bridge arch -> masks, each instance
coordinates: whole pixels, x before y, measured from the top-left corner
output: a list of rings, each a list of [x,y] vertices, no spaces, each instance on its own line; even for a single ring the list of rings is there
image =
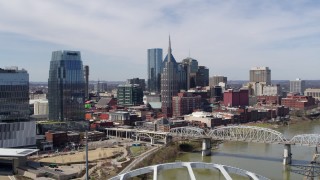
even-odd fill
[[[305,146],[320,147],[320,134],[300,134],[302,135],[297,135],[293,137],[290,141],[292,144],[298,145]]]
[[[221,173],[224,178],[228,180],[232,180],[231,176],[229,175],[234,174],[236,174],[240,176],[248,178],[248,177],[253,180],[269,180],[269,179],[265,177],[246,170],[241,169],[234,167],[218,164],[209,163],[197,162],[174,162],[176,163],[171,163],[161,164],[150,166],[145,167],[121,174],[110,179],[113,180],[120,180],[129,179],[129,178],[138,176],[143,174],[152,173],[153,175],[153,179],[158,179],[158,172],[162,170],[172,169],[183,168],[187,168],[189,177],[190,179],[195,180],[197,179],[193,171],[193,169],[208,169],[217,170]]]
[[[211,130],[210,131],[207,135],[212,138],[218,140],[242,141],[247,142],[251,142],[270,143],[288,143],[287,139],[285,138],[283,134],[277,131],[271,129],[258,127],[254,126],[225,126],[227,127],[223,127]]]
[[[202,137],[206,136],[206,135],[203,129],[198,128],[194,127],[189,127],[185,126],[187,127],[179,127],[170,129],[169,134],[173,136],[191,137]]]
[[[144,138],[148,138],[152,139],[152,135],[151,137],[148,133],[143,133],[145,132],[141,133],[136,133],[137,138],[144,137]]]

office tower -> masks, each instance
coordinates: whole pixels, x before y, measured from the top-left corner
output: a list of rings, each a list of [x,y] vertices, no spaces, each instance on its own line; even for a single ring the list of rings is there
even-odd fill
[[[204,87],[209,85],[209,69],[204,66],[199,66],[198,70],[196,74],[196,86],[199,86]]]
[[[196,86],[196,81],[198,69],[198,61],[192,58],[188,57],[189,58],[183,59],[181,64],[184,66],[186,74],[186,81],[187,79],[186,86],[187,90],[191,88],[195,88]]]
[[[290,81],[290,92],[295,93],[300,93],[298,94],[303,95],[306,88],[305,85],[305,81],[298,78],[296,80]]]
[[[127,79],[127,84],[136,84],[140,86],[142,90],[143,91],[147,90],[145,89],[146,85],[145,83],[145,79],[134,78],[132,79]]]
[[[179,84],[179,77],[177,63],[172,54],[170,36],[169,38],[169,42],[168,53],[163,62],[163,66],[161,76],[161,89],[162,107],[162,111],[164,115],[164,117],[171,117],[172,115],[172,97],[176,95],[178,93],[179,89],[178,90]]]
[[[87,65],[85,65],[84,68],[85,83],[85,99],[88,100],[89,98],[89,66]]]
[[[143,93],[142,89],[139,85],[135,84],[128,84],[124,85],[119,85],[117,89],[117,104],[123,106],[131,106],[142,105],[143,103]]]
[[[271,70],[267,67],[253,67],[250,71],[250,82],[261,83],[265,84],[266,85],[271,85]]]
[[[78,51],[54,51],[52,54],[52,58],[50,64],[49,76],[48,83],[48,90],[49,112],[49,120],[70,121],[84,120],[84,116],[85,110],[84,111],[85,89],[85,84],[83,67],[80,52]]]
[[[181,90],[185,90],[185,91],[189,90],[187,88],[187,69],[185,65],[186,64],[184,64],[180,62],[181,63],[177,63],[178,71],[178,81],[179,83],[178,88],[179,92]]]
[[[158,48],[153,48],[155,49],[148,49],[148,90],[151,92],[155,92],[159,93],[160,92],[161,84],[161,75],[162,65],[163,53],[162,49]]]
[[[36,144],[36,126],[35,121],[30,121],[29,118],[29,76],[28,72],[24,69],[20,70],[16,67],[9,67],[11,68],[1,69],[0,67],[0,112],[0,148],[10,147],[14,147],[33,146]]]
[[[211,76],[209,84],[211,87],[218,86],[220,85],[218,84],[222,82],[226,84],[227,84],[227,77],[218,75],[216,75],[212,77]]]

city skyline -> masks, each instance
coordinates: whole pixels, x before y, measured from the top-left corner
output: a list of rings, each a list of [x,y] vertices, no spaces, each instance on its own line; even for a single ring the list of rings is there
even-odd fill
[[[143,1],[135,2],[127,1],[63,2],[42,2],[29,0],[25,1],[0,1],[0,44],[2,67],[15,66],[28,70],[31,81],[47,82],[48,76],[51,52],[64,49],[81,52],[84,65],[90,65],[90,80],[108,80],[123,81],[130,78],[137,77],[147,79],[147,49],[154,48],[166,49],[168,36],[170,33],[173,42],[175,58],[178,62],[189,56],[196,59],[203,65],[210,69],[210,77],[221,73],[230,80],[249,80],[249,68],[257,66],[268,66],[272,71],[272,80],[293,80],[298,77],[305,80],[312,80],[319,79],[316,74],[319,63],[319,31],[320,27],[317,22],[320,16],[319,10],[320,2],[314,1],[293,2],[289,1],[248,2],[230,1],[191,1],[187,2],[175,0],[171,1]],[[300,68],[302,63],[310,65],[305,68]]]

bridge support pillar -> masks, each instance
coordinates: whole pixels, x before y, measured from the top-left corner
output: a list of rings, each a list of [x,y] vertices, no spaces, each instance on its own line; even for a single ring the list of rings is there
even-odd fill
[[[284,152],[283,161],[283,165],[286,165],[291,164],[292,158],[291,148],[291,144],[285,144],[284,147]]]
[[[151,145],[155,144],[155,143],[154,140],[155,142],[154,138],[151,138]]]
[[[209,138],[204,138],[202,141],[202,156],[207,156],[211,155],[211,139]]]

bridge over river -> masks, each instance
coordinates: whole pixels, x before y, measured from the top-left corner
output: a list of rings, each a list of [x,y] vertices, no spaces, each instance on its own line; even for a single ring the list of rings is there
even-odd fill
[[[140,140],[140,138],[145,138],[149,139],[153,145],[156,141],[166,143],[170,140],[170,137],[182,137],[190,139],[202,139],[202,154],[203,156],[211,154],[211,140],[235,141],[248,142],[261,143],[276,144],[280,144],[284,145],[284,149],[283,164],[291,164],[292,155],[291,150],[291,146],[294,145],[313,147],[317,149],[320,145],[320,134],[300,134],[290,138],[285,137],[282,133],[272,129],[253,126],[227,126],[213,129],[207,132],[199,128],[186,126],[186,127],[171,128],[169,132],[164,132],[150,131],[135,129],[105,128],[107,136],[113,136],[125,138],[135,138],[136,140]]]

